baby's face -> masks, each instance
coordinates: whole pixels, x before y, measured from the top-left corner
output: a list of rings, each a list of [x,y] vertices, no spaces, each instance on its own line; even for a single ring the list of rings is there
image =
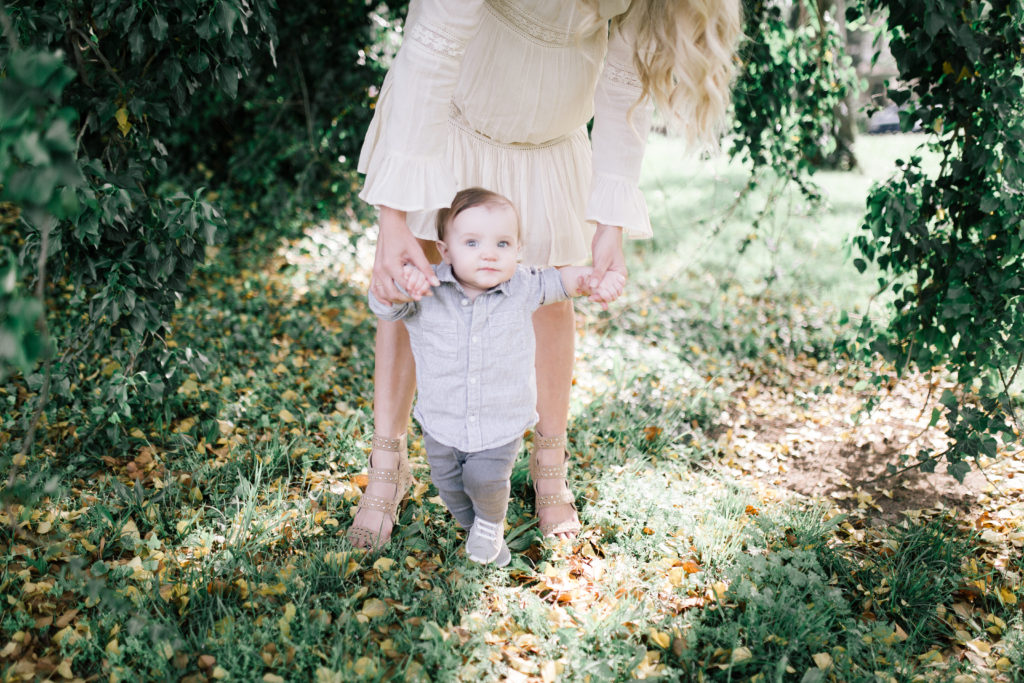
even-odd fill
[[[517,236],[518,229],[516,212],[510,207],[503,205],[479,205],[462,211],[454,220],[446,232],[446,238],[439,246],[442,256],[452,267],[456,278],[470,294],[485,291],[510,279],[514,274],[517,264],[519,248]]]

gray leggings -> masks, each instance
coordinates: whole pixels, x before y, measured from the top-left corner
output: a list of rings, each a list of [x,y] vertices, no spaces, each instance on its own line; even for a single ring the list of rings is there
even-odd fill
[[[521,437],[501,446],[483,451],[467,453],[439,443],[424,431],[424,445],[430,467],[432,481],[438,490],[441,498],[460,526],[468,530],[477,516],[492,523],[503,520],[507,511],[510,489],[510,476],[521,445]]]

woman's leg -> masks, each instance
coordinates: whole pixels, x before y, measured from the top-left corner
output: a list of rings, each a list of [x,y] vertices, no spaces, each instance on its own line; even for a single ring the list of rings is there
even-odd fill
[[[415,393],[415,365],[410,346],[408,333],[403,322],[378,321],[375,349],[374,394],[373,409],[375,434],[387,438],[399,438],[407,432],[412,404]],[[391,517],[381,511],[365,508],[358,511],[353,521],[352,526],[368,529],[379,536],[381,545],[390,538],[392,524]],[[374,448],[369,457],[370,466],[386,470],[397,470],[399,462],[399,453]],[[370,481],[364,493],[389,499],[395,497],[396,484],[380,481]],[[440,259],[434,243],[421,240],[421,246],[432,263]]]
[[[379,320],[377,330],[375,348],[374,396],[374,434],[388,438],[399,438],[407,432],[410,412],[415,391],[415,366],[409,343],[409,338],[404,323]],[[385,543],[390,537],[393,524],[389,514],[370,508],[359,508],[352,523],[353,527],[367,529],[379,538],[377,545]],[[369,466],[377,469],[394,471],[398,470],[400,454],[394,451],[373,448],[369,457]],[[368,483],[365,494],[390,500],[396,495],[396,483],[375,480]]]
[[[568,300],[559,303],[543,306],[534,313],[533,319],[537,345],[536,366],[538,395],[537,408],[539,419],[536,431],[545,437],[555,437],[566,433],[568,419],[570,392],[574,361],[575,324],[572,302]],[[576,519],[576,512],[569,503],[545,508],[538,512],[542,526]],[[562,479],[540,479],[537,484],[537,495],[553,495],[564,491],[567,485]],[[561,464],[565,456],[561,448],[537,450],[540,466],[552,466]],[[564,533],[556,535],[561,538],[571,538],[573,534]]]

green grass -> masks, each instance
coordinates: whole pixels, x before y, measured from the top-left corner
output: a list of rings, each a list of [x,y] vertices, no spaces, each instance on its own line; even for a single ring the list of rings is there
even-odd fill
[[[172,343],[210,358],[213,371],[192,377],[168,403],[131,426],[132,449],[109,454],[99,445],[70,454],[43,450],[58,442],[60,415],[51,419],[28,471],[59,476],[34,508],[19,509],[0,527],[1,679],[46,678],[65,664],[75,676],[119,680],[590,680],[824,681],[951,680],[974,665],[951,654],[957,638],[987,638],[984,619],[961,615],[964,586],[979,581],[993,591],[999,577],[969,564],[981,543],[946,520],[876,529],[719,467],[722,414],[752,377],[785,384],[790,365],[810,358],[833,359],[837,310],[864,307],[873,285],[850,266],[842,244],[858,226],[864,191],[885,166],[882,156],[906,153],[916,138],[863,138],[865,175],[820,174],[832,209],[806,216],[797,201],[784,198],[783,209],[739,255],[753,215],[745,205],[717,224],[746,176],[722,161],[680,163],[675,142],[652,141],[644,181],[658,238],[630,245],[631,290],[610,312],[584,308],[570,437],[574,458],[571,476],[585,530],[573,544],[544,543],[537,532],[524,457],[513,471],[508,538],[515,557],[506,570],[467,562],[461,536],[436,497],[415,432],[412,447],[417,486],[404,506],[392,542],[377,555],[353,550],[345,541],[369,447],[373,320],[363,302],[368,248],[337,225],[310,226],[304,237],[284,243],[227,247],[197,276],[191,298],[179,309]],[[983,591],[978,605],[1008,621],[1001,653],[1019,666],[1024,650],[1020,621]],[[7,386],[3,404],[15,407],[16,390]]]
[[[851,172],[820,171],[812,178],[822,191],[827,209],[815,210],[793,188],[779,192],[773,179],[764,180],[746,201],[733,208],[736,197],[747,184],[747,170],[723,156],[708,162],[687,158],[680,140],[653,138],[645,158],[642,183],[656,236],[652,241],[633,243],[634,263],[633,276],[700,296],[711,288],[734,284],[753,295],[770,287],[774,299],[798,296],[828,310],[862,308],[877,288],[872,278],[858,274],[849,255],[849,241],[860,229],[868,191],[873,183],[884,180],[894,169],[894,159],[920,154],[931,164],[935,157],[927,150],[917,151],[925,136],[859,136],[855,150],[861,165]],[[772,193],[777,193],[777,211],[756,231],[750,227]],[[741,253],[740,246],[749,239],[749,244]]]

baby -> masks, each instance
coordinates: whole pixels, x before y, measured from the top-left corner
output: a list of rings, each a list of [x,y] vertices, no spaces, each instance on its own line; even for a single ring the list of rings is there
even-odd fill
[[[508,198],[478,187],[459,191],[449,209],[440,210],[437,217],[438,246],[443,262],[433,267],[440,284],[423,300],[386,305],[370,294],[370,307],[382,320],[405,320],[415,361],[418,395],[414,415],[421,425],[432,479],[449,511],[468,533],[465,552],[472,561],[507,566],[511,557],[503,536],[510,489],[510,475],[525,431],[537,422],[532,313],[541,306],[589,292],[586,284],[593,269],[586,267],[537,269],[519,266],[519,216]],[[427,289],[426,277],[409,265],[403,285],[409,292]]]

